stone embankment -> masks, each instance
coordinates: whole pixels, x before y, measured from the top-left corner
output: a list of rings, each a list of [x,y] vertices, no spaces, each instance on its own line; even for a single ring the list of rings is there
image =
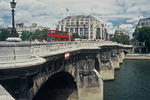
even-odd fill
[[[145,60],[149,60],[150,58],[150,54],[127,54],[125,57],[125,59],[137,60],[141,60],[141,59]]]

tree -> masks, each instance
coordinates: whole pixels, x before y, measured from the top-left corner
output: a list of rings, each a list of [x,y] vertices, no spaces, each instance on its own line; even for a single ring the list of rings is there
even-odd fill
[[[140,42],[145,42],[145,45],[149,47],[150,49],[150,27],[143,27],[141,28],[136,28],[134,34],[133,32],[133,37]]]
[[[125,35],[117,35],[113,37],[112,40],[113,41],[119,43],[125,44],[129,44],[129,36]]]
[[[4,41],[8,38],[8,34],[11,33],[6,29],[2,29],[0,32],[0,41]]]
[[[34,32],[30,32],[30,35],[29,35],[27,40],[36,40],[34,39],[41,40],[47,40],[47,37],[48,29],[44,29],[42,30],[37,30]]]
[[[78,34],[77,33],[73,33],[73,35],[72,33],[73,39],[78,38],[80,38]]]
[[[29,40],[30,34],[30,32],[28,31],[22,31],[22,36],[21,37],[22,41],[25,41]]]

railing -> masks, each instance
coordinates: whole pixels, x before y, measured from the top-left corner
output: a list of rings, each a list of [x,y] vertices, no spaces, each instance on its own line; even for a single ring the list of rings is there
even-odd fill
[[[41,56],[45,54],[43,53],[49,53],[53,54],[51,53],[61,52],[74,50],[85,49],[93,49],[101,47],[99,46],[108,45],[119,45],[119,44],[111,42],[101,41],[102,42],[97,41],[93,41],[87,42],[89,41],[83,42],[80,41],[76,42],[57,42],[41,43],[31,43],[31,52],[34,56],[35,55]]]
[[[34,42],[0,42],[0,62],[3,61],[12,61],[26,59],[31,59],[33,55],[34,56],[39,56],[43,57],[43,56],[61,53],[68,51],[74,50],[87,49],[97,49],[101,47],[99,46],[106,46],[104,45],[114,46],[114,45],[122,47],[132,47],[130,46],[122,45],[115,42],[107,41],[74,41],[70,42],[45,42],[47,43],[39,42],[40,43]]]

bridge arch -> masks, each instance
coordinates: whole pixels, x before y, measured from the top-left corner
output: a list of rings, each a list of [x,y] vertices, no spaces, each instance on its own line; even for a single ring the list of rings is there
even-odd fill
[[[78,94],[77,90],[78,91],[76,83],[73,77],[70,73],[63,71],[61,72],[59,72],[51,76],[42,86],[34,97],[33,100],[69,100],[73,99],[74,100],[78,100]]]

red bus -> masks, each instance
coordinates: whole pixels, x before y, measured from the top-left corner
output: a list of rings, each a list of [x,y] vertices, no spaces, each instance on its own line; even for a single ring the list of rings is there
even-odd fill
[[[72,35],[65,31],[49,30],[48,29],[47,40],[48,42],[57,41],[57,42],[66,41],[72,41],[73,40]]]

